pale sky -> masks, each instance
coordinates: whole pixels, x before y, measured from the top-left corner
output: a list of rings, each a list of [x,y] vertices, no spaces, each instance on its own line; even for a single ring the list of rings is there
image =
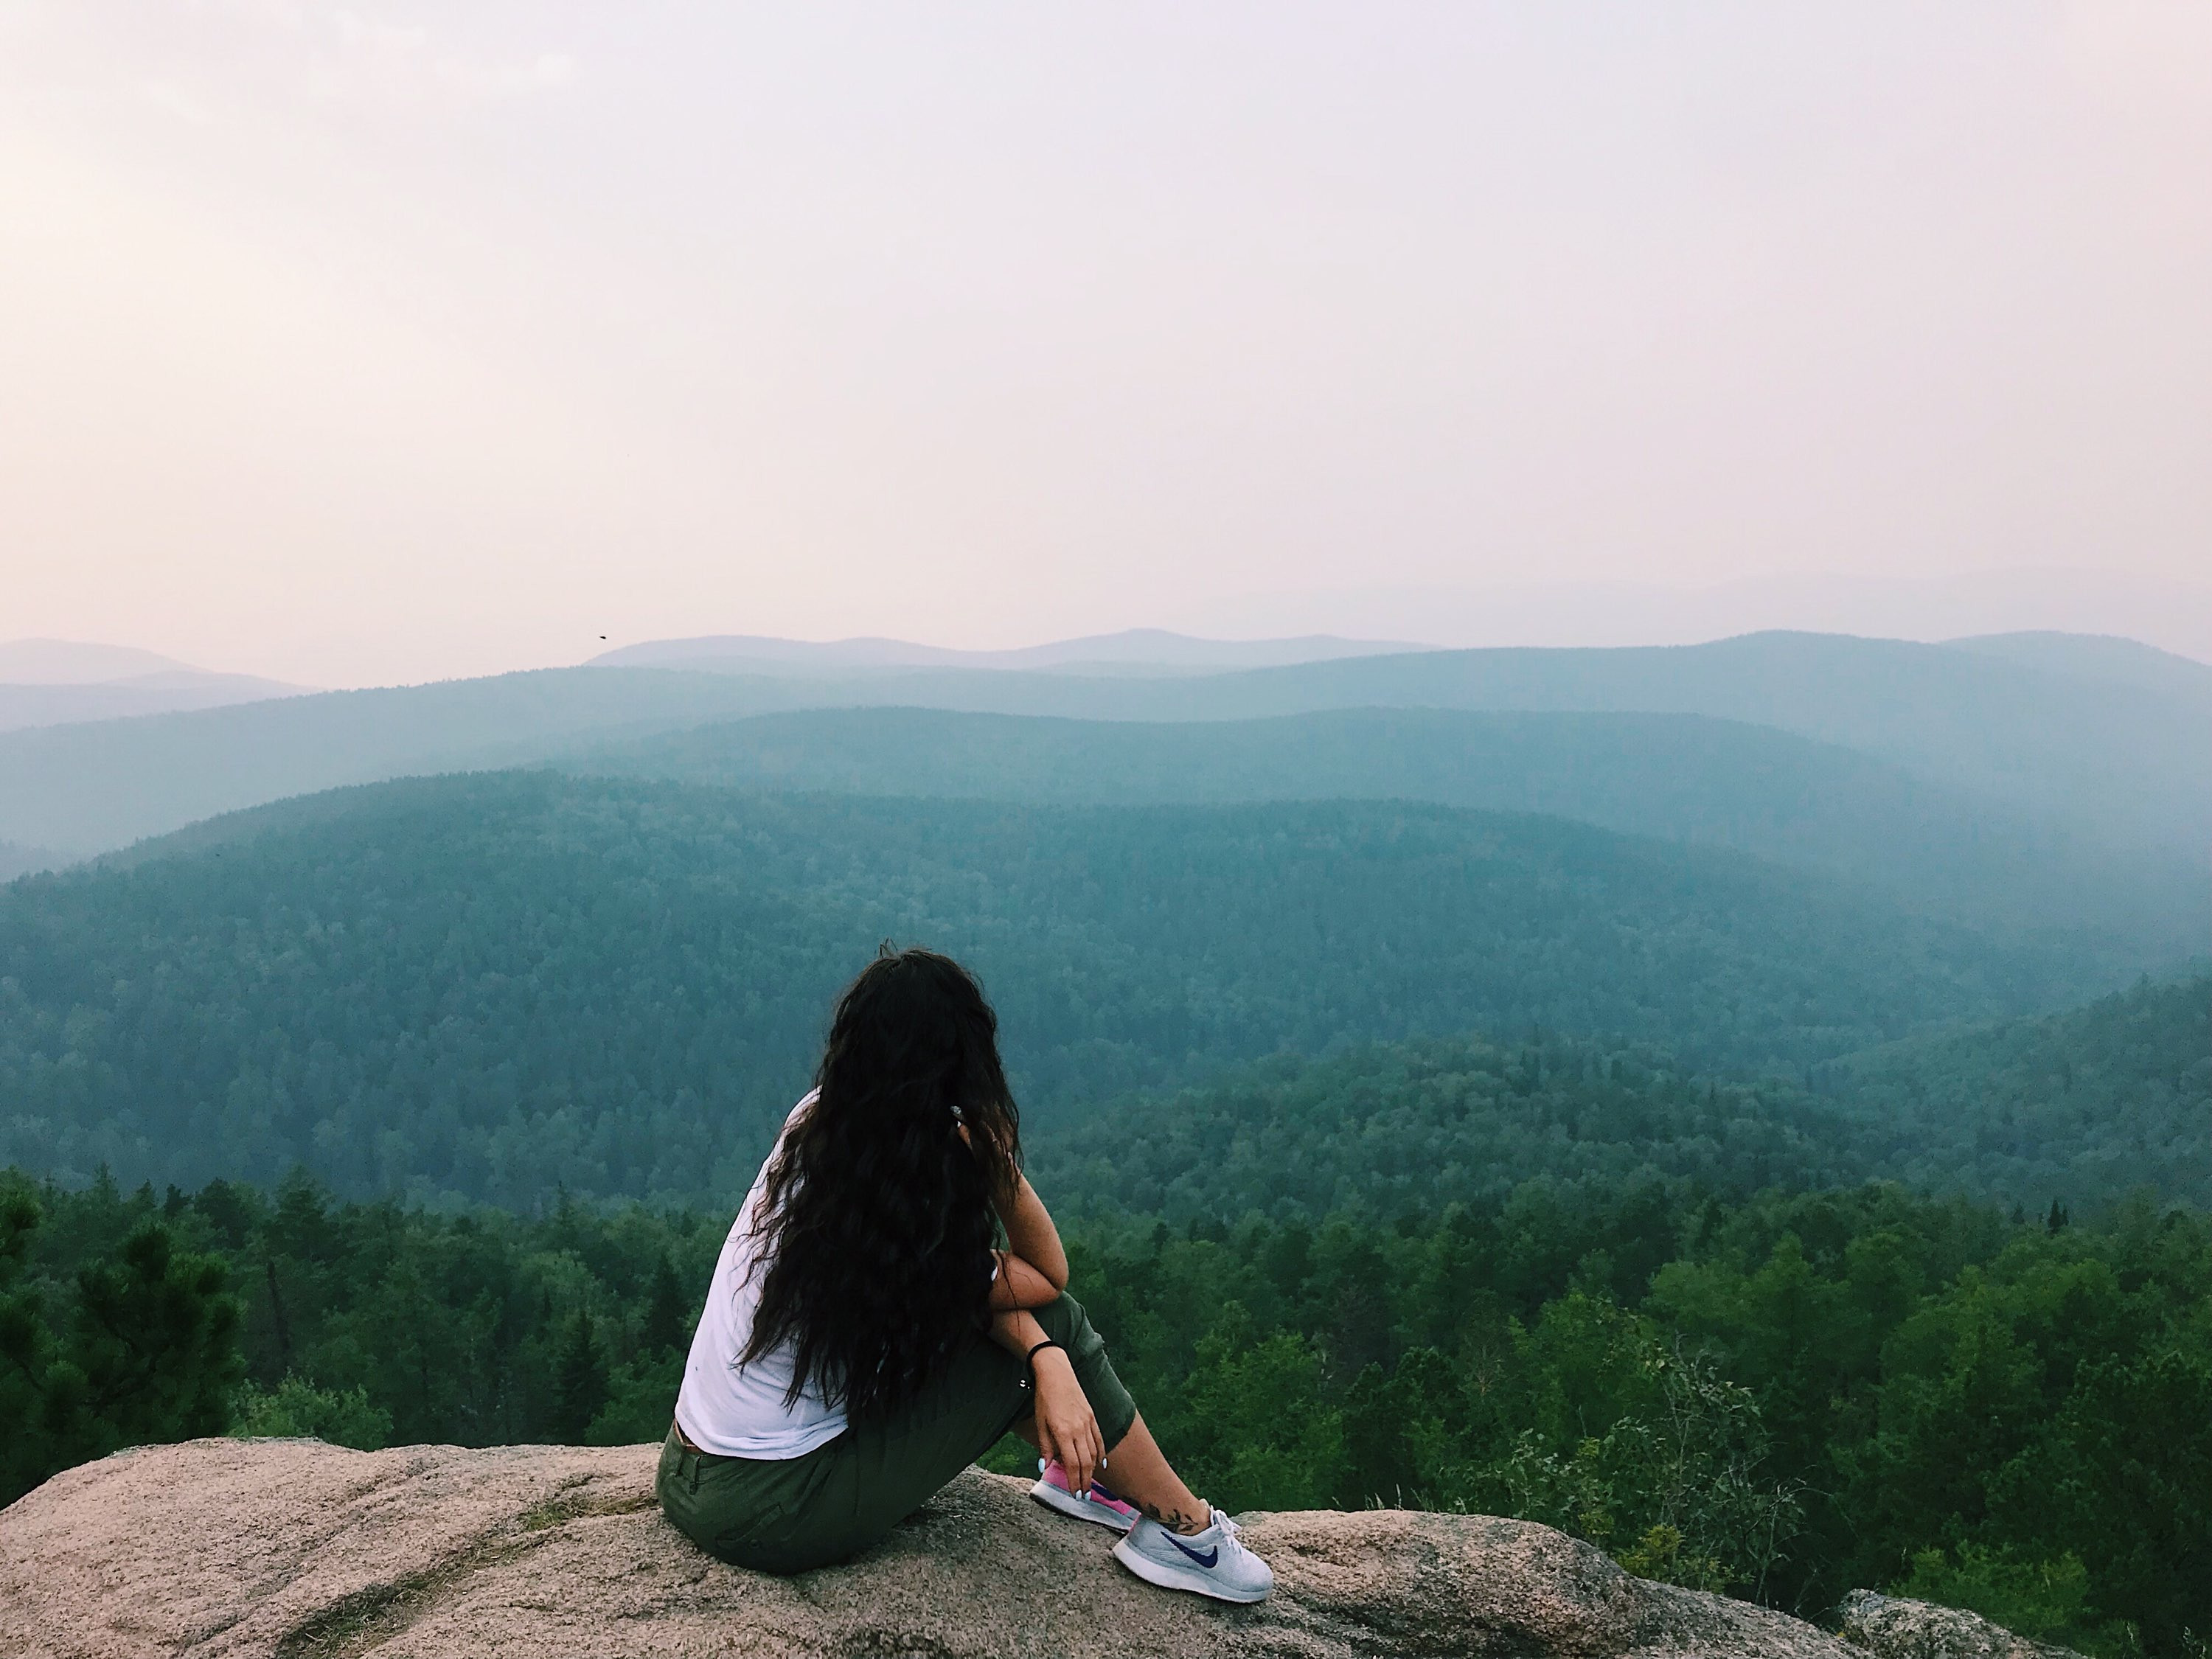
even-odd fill
[[[985,647],[1142,624],[1254,633],[1329,628],[1350,590],[1945,574],[2025,564],[2192,581],[2212,565],[2212,8],[2200,3],[1304,4],[741,6],[0,0],[0,635],[100,640],[315,684],[381,683],[578,660],[609,642],[714,632],[900,637]]]

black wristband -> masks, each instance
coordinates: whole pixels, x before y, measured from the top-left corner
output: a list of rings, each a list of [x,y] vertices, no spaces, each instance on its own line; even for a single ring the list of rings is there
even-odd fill
[[[1054,1340],[1048,1338],[1036,1345],[1027,1351],[1025,1360],[1033,1376],[1035,1357],[1037,1353],[1049,1348],[1066,1352],[1064,1346]]]

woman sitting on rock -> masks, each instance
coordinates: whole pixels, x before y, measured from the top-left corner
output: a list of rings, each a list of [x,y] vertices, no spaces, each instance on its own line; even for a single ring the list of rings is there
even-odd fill
[[[1017,1114],[996,1048],[996,1018],[972,978],[943,955],[885,949],[841,998],[813,1090],[795,1107],[728,1234],[692,1346],[656,1482],[663,1512],[686,1536],[726,1561],[776,1573],[797,1572],[844,1559],[887,1532],[1012,1429],[1047,1458],[1032,1495],[1056,1510],[1123,1532],[1113,1555],[1152,1583],[1243,1603],[1265,1598],[1273,1577],[1225,1516],[1191,1493],[1163,1457],[1081,1307],[1065,1293],[1069,1265],[1052,1221],[1021,1171]],[[995,1250],[994,1213],[1009,1248]]]

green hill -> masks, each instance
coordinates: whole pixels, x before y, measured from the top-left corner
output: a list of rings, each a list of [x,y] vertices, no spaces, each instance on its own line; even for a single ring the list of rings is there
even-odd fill
[[[1402,1214],[1432,1216],[1455,1204],[1491,1214],[1529,1181],[1625,1194],[1641,1183],[1675,1182],[1739,1199],[1771,1187],[1799,1191],[1863,1179],[1869,1171],[1852,1125],[1789,1083],[1721,1083],[1687,1075],[1662,1054],[1555,1039],[1510,1046],[1466,1036],[1365,1045],[1327,1059],[1265,1060],[1212,1084],[1120,1102],[1085,1121],[1032,1138],[1031,1176],[1061,1207],[1160,1214],[1174,1226],[1231,1224],[1249,1214],[1316,1222],[1334,1213],[1385,1223]]]
[[[2212,1208],[2212,977],[2202,975],[2174,984],[2144,984],[2075,1011],[1899,1043],[1820,1068],[1820,1087],[1847,1106],[1874,1158],[1886,1171],[1926,1190],[1948,1191],[1962,1184],[2039,1207],[2056,1199],[2075,1209],[2107,1204],[2140,1186],[2202,1208]]]
[[[1314,1221],[1334,1212],[1382,1221],[1461,1205],[1492,1214],[1527,1182],[1615,1194],[1665,1186],[1740,1200],[1768,1188],[1793,1192],[1875,1179],[2018,1207],[2040,1219],[2055,1200],[2079,1218],[2107,1212],[2133,1194],[2212,1209],[2212,977],[2140,987],[2072,1011],[1911,1040],[1820,1066],[1804,1085],[1772,1078],[1753,1084],[1696,1077],[1663,1054],[1557,1039],[1512,1044],[1453,1037],[1364,1045],[1322,1060],[1273,1059],[1189,1089],[1136,1097],[1033,1139],[1034,1177],[1062,1205],[1218,1225],[1253,1214]]]
[[[2160,689],[2016,661],[1989,651],[1828,635],[1767,634],[1686,648],[1420,652],[1180,678],[1079,675],[956,668],[874,673],[836,680],[589,667],[388,690],[324,694],[227,709],[0,733],[0,838],[82,852],[107,849],[217,813],[330,787],[406,775],[541,761],[591,741],[794,708],[906,706],[1099,720],[1237,720],[1360,707],[1694,714],[1765,726],[1894,763],[1926,781],[2012,805],[2046,824],[2125,844],[2201,849],[2212,834],[2212,695],[2181,684]]]
[[[1559,821],[1385,802],[1111,809],[742,794],[675,786],[507,774],[404,781],[293,802],[201,829],[118,866],[23,879],[0,893],[0,1161],[81,1177],[103,1159],[125,1180],[272,1179],[301,1160],[349,1193],[410,1189],[528,1205],[561,1182],[577,1193],[696,1195],[741,1187],[776,1116],[804,1087],[830,995],[885,936],[954,950],[981,970],[1005,1018],[1010,1061],[1040,1127],[1127,1091],[1197,1079],[1234,1062],[1354,1042],[1476,1030],[1598,1033],[1674,1049],[1690,1067],[1786,1072],[1942,1024],[2053,1006],[2100,988],[2077,962],[1915,917],[1856,890],[1719,850],[1671,846]]]
[[[1468,712],[1425,708],[1359,708],[1224,722],[1088,721],[914,708],[817,709],[764,715],[587,749],[563,763],[577,772],[672,779],[747,788],[1127,805],[1338,798],[1415,799],[1458,806],[1556,815],[1632,834],[1724,846],[1882,887],[1921,910],[2016,927],[2103,928],[2130,962],[2182,956],[2212,937],[2212,879],[2179,856],[2126,856],[1859,752],[1749,724],[1692,715]]]

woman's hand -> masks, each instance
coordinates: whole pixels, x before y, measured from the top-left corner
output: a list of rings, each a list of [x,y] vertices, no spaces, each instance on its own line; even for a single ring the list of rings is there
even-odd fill
[[[1033,1364],[1036,1403],[1035,1416],[1041,1450],[1060,1463],[1073,1492],[1085,1492],[1104,1461],[1106,1450],[1096,1418],[1065,1351],[1053,1346],[1036,1354]]]

